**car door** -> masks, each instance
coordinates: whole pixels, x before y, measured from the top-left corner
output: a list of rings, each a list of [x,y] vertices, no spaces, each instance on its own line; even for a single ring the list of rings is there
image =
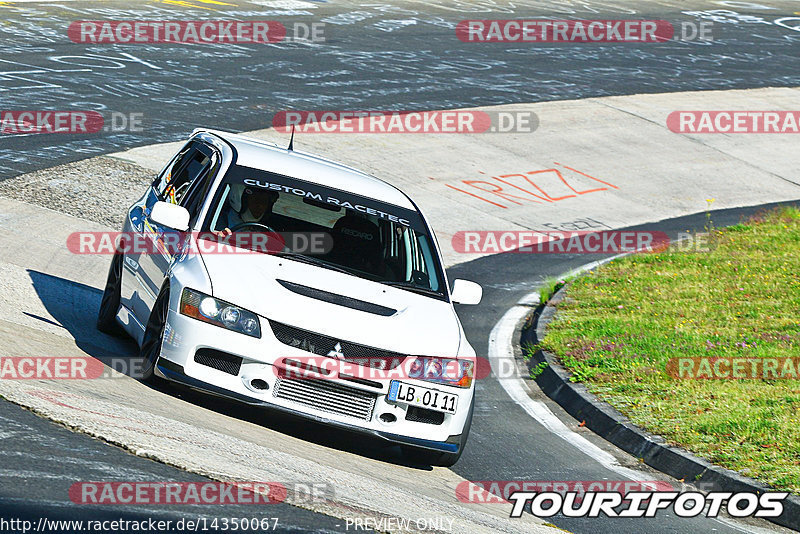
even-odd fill
[[[184,206],[191,210],[199,211],[202,201],[198,199],[208,182],[219,167],[220,157],[215,148],[198,141],[191,141],[179,154],[157,179],[142,211],[139,237],[144,246],[126,258],[126,264],[136,264],[137,296],[132,299],[133,311],[140,323],[146,324],[158,293],[175,256],[179,251],[175,245],[181,238],[180,233],[174,230],[157,224],[149,216],[156,201],[164,201]],[[197,213],[191,214],[191,220],[195,219]]]
[[[143,240],[147,218],[154,204],[159,198],[159,192],[164,190],[169,177],[187,162],[185,158],[192,147],[194,142],[189,142],[177,153],[158,175],[147,191],[145,195],[132,206],[128,212],[129,226],[131,234],[128,238],[133,243],[124,256],[121,289],[121,304],[133,313],[137,320],[141,321],[142,315],[147,313],[148,308],[141,296],[150,292],[144,289],[140,272],[140,261],[143,254]]]

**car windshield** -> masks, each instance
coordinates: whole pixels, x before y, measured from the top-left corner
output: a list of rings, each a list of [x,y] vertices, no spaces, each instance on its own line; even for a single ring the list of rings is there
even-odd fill
[[[285,248],[279,254],[290,256],[294,259],[345,272],[406,290],[441,298],[445,297],[440,266],[428,229],[418,212],[340,190],[257,169],[234,165],[227,172],[212,202],[204,229],[222,235],[241,232],[258,233],[276,232],[284,237]],[[308,243],[322,244],[316,248]]]

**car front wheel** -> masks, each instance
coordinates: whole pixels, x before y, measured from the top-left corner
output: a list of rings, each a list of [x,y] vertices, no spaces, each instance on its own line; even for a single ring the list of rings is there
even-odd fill
[[[121,284],[123,255],[120,251],[114,254],[109,271],[101,302],[96,325],[100,331],[113,336],[121,336],[125,334],[123,329],[116,320],[116,317],[120,307],[121,293]]]
[[[142,380],[146,382],[152,382],[156,379],[154,372],[160,355],[166,324],[169,307],[169,290],[166,286],[160,293],[156,300],[148,321],[140,350],[140,355],[142,359]]]

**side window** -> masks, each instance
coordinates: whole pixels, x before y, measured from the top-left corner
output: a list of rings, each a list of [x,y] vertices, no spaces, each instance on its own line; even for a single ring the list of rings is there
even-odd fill
[[[425,286],[431,285],[431,273],[435,270],[431,258],[431,251],[427,241],[423,236],[418,236],[412,229],[397,227],[401,241],[398,254],[403,259],[402,268],[400,272],[403,276],[403,281],[411,282],[417,284]],[[438,282],[436,282],[434,276],[434,281],[432,289],[438,290]]]
[[[210,184],[216,176],[220,165],[220,156],[215,152],[210,152],[210,162],[201,170],[199,175],[194,179],[192,185],[187,192],[178,202],[189,211],[192,222],[195,221],[200,212]]]
[[[201,143],[191,142],[178,154],[163,172],[154,185],[160,200],[173,203],[179,204],[190,188],[195,179],[207,172],[213,165],[211,154]]]
[[[185,164],[187,155],[195,144],[194,142],[190,142],[182,148],[180,152],[174,156],[170,162],[162,171],[158,176],[153,184],[153,186],[160,200],[163,200],[164,196],[164,192],[171,179],[173,174],[176,174],[180,166]]]
[[[434,256],[434,252],[430,246],[427,238],[420,234],[417,238],[418,249],[420,252],[420,258],[419,262],[420,266],[420,272],[426,284],[430,286],[435,291],[439,290],[439,285],[438,278],[435,274],[436,270],[433,260]]]

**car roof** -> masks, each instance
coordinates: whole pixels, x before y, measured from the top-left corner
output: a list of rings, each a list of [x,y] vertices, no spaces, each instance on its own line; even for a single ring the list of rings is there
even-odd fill
[[[193,134],[204,132],[214,135],[226,141],[234,147],[237,153],[236,165],[268,171],[352,193],[416,211],[418,211],[407,195],[391,184],[353,168],[318,156],[298,151],[284,149],[273,143],[236,134],[208,129],[196,129]]]

